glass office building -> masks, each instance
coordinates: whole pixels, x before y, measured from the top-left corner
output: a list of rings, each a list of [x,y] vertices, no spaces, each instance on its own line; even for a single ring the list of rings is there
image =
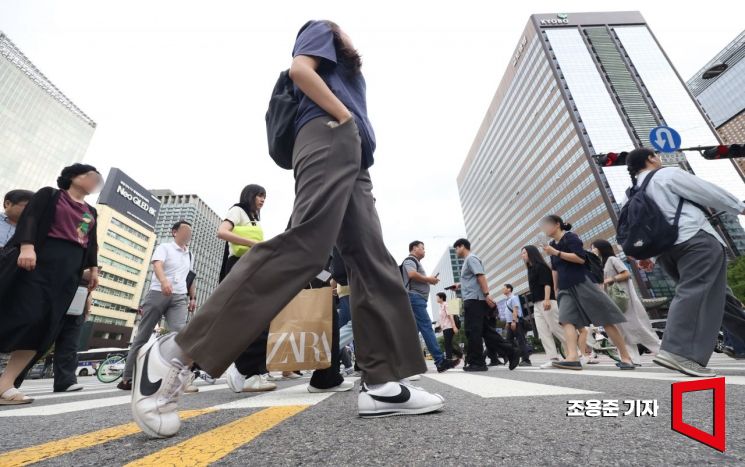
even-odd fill
[[[194,270],[197,275],[197,306],[201,306],[217,287],[222,259],[224,254],[225,242],[217,238],[217,229],[223,219],[198,196],[194,194],[176,194],[170,190],[150,190],[152,194],[161,201],[160,209],[155,228],[158,244],[172,241],[171,227],[178,221],[185,220],[193,226],[193,234],[190,249],[194,257]],[[151,278],[152,265],[147,276],[148,280],[145,284],[145,291],[149,290]]]
[[[54,185],[57,177],[63,167],[82,160],[97,125],[53,84],[10,40],[7,36],[0,32],[0,157],[0,195],[17,188],[36,190],[47,185]]]
[[[678,129],[685,145],[717,144],[716,134],[638,12],[605,12],[601,13],[545,14],[531,16],[458,176],[458,185],[467,233],[476,253],[483,260],[491,287],[508,282],[513,284],[517,293],[527,292],[527,272],[519,256],[522,245],[546,243],[538,228],[541,217],[555,212],[575,226],[575,231],[588,243],[597,237],[615,241],[615,221],[630,181],[625,167],[599,168],[592,158],[594,154],[625,151],[642,146],[650,146],[649,131],[662,123]],[[668,165],[687,164],[696,174],[725,188],[745,200],[745,183],[731,161],[706,161],[696,152],[666,156]],[[671,296],[673,290],[669,281],[659,272],[647,275],[637,271],[638,286],[646,296]],[[740,224],[735,220],[733,228],[745,241]]]
[[[688,85],[690,90],[697,99],[715,126],[723,143],[730,144],[736,143],[741,144],[745,143],[745,31],[743,31],[689,80]],[[745,169],[745,159],[737,160],[741,168]]]

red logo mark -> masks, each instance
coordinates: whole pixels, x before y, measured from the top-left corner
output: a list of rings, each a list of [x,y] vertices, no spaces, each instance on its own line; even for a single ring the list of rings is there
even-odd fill
[[[672,430],[680,433],[719,451],[724,453],[726,444],[726,428],[725,403],[726,396],[725,377],[674,383],[670,386],[672,390]],[[713,435],[683,422],[683,393],[701,391],[703,390],[713,390],[713,422],[714,430]]]

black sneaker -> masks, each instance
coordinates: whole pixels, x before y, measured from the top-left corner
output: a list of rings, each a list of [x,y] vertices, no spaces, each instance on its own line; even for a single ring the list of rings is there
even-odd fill
[[[127,391],[131,391],[132,389],[132,383],[131,381],[121,380],[117,386],[118,389]]]
[[[498,359],[497,359],[493,361],[492,361],[487,365],[491,367],[497,366],[501,366],[505,364],[505,363]]]
[[[745,359],[745,353],[737,354],[734,348],[729,346],[727,346],[723,348],[723,353],[729,357],[733,359],[741,360]]]
[[[510,355],[509,360],[509,370],[513,370],[519,365],[520,361],[520,355],[515,351]]]
[[[532,365],[531,361],[529,360],[524,360],[518,364],[520,365],[518,366],[525,367],[531,367]]]
[[[454,368],[460,363],[460,360],[448,360],[446,359],[436,366],[438,373],[441,373]]]
[[[488,367],[485,365],[468,365],[464,366],[463,371],[468,372],[483,372],[488,371]]]

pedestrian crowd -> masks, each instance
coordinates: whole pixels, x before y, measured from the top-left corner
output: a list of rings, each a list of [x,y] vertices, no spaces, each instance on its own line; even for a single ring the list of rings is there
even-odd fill
[[[270,323],[301,291],[309,287],[333,287],[331,366],[314,370],[307,388],[311,392],[346,392],[355,386],[344,377],[359,374],[358,415],[364,418],[423,414],[443,409],[445,399],[411,383],[427,370],[419,336],[439,373],[460,366],[467,372],[487,372],[490,365],[532,366],[530,330],[537,335],[549,360],[540,367],[579,371],[598,360],[590,341],[607,336],[619,353],[619,370],[633,370],[641,365],[640,349],[654,354],[654,363],[695,377],[715,374],[707,366],[718,332],[724,327],[733,357],[745,354],[742,308],[726,285],[726,245],[707,218],[706,207],[735,214],[745,213],[745,204],[720,188],[678,168],[663,168],[656,153],[642,148],[629,153],[629,210],[643,198],[657,204],[660,219],[677,230],[673,241],[654,256],[636,257],[603,239],[588,239],[588,245],[559,214],[547,214],[536,227],[547,239],[542,245],[524,245],[514,256],[526,266],[532,310],[508,282],[492,296],[485,267],[467,238],[458,239],[452,246],[463,262],[459,283],[447,285],[461,300],[450,301],[444,292],[438,292],[436,314],[444,345],[439,344],[427,306],[432,287],[440,282],[439,275],[428,275],[421,262],[427,253],[423,241],[410,242],[406,259],[398,265],[385,246],[369,173],[377,140],[367,114],[366,89],[360,58],[349,36],[331,21],[310,21],[297,33],[290,70],[279,78],[291,84],[293,97],[289,156],[295,179],[295,202],[287,230],[267,240],[260,224],[267,193],[261,185],[247,184],[215,233],[225,244],[219,286],[196,313],[195,257],[189,247],[193,226],[184,219],[172,225],[172,241],[159,244],[152,255],[153,279],[143,301],[139,327],[130,348],[119,389],[132,392],[132,416],[145,433],[154,437],[171,437],[179,431],[178,400],[182,393],[199,391],[194,384],[195,370],[226,379],[229,389],[237,393],[275,391],[278,380],[299,379],[297,370],[273,374],[266,369]],[[75,164],[62,170],[55,188],[7,193],[0,219],[0,320],[0,351],[11,355],[0,378],[0,405],[32,403],[20,388],[27,370],[55,345],[54,391],[80,390],[74,375],[76,346],[82,324],[90,312],[90,293],[98,287],[97,211],[84,200],[104,183],[94,166]],[[634,285],[634,270],[650,270],[658,265],[677,283],[661,342]],[[163,320],[170,333],[156,338],[152,334]]]

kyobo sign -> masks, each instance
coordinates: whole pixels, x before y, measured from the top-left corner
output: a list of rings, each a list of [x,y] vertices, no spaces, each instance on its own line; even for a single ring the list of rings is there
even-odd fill
[[[540,21],[540,25],[544,26],[545,25],[564,25],[569,23],[568,14],[561,14],[557,14],[556,17],[557,18],[543,19]]]

